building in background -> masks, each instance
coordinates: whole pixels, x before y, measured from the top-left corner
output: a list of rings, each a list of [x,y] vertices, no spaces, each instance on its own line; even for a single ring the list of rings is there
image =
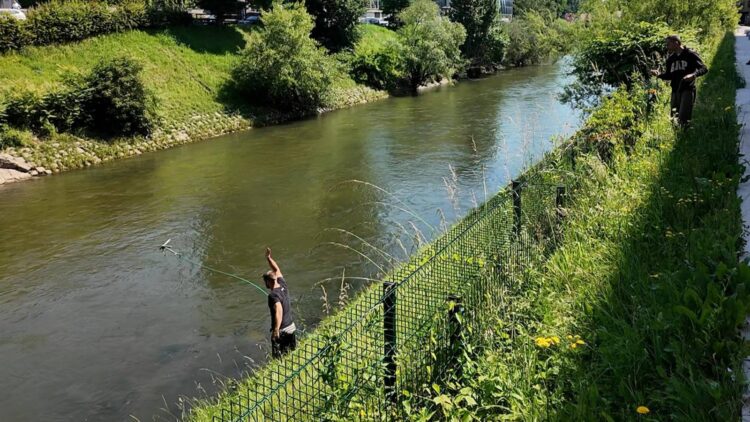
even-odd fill
[[[513,12],[514,0],[498,0],[499,12],[501,16],[501,19],[509,21],[513,18]]]

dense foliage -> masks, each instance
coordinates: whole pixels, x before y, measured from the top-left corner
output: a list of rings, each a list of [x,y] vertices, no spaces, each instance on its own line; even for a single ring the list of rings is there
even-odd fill
[[[57,132],[66,132],[81,129],[106,137],[121,136],[147,135],[153,126],[153,101],[143,84],[140,76],[141,66],[128,58],[118,58],[97,64],[90,74],[79,80],[71,80],[64,89],[51,91],[41,95],[33,92],[25,92],[8,99],[3,117],[5,123],[17,128],[29,129],[41,135],[47,135]]]
[[[347,61],[350,68],[350,72],[355,81],[377,89],[394,90],[398,88],[403,78],[404,70],[404,48],[398,35],[393,31],[373,25],[364,25],[363,34]]]
[[[574,39],[570,33],[573,29],[571,25],[559,19],[550,20],[535,12],[530,12],[521,17],[517,18],[503,25],[503,30],[507,39],[502,63],[508,66],[521,66],[539,64],[570,49],[568,41]]]
[[[176,0],[165,0],[149,2],[142,0],[121,0],[115,6],[102,1],[66,0],[52,0],[28,10],[26,20],[15,20],[0,15],[0,52],[20,49],[28,45],[44,45],[82,40],[100,34],[125,31],[131,29],[159,26],[174,23],[184,23],[190,20],[188,16]]]
[[[663,22],[674,28],[695,28],[702,38],[721,34],[725,30],[732,30],[738,21],[738,9],[736,0],[696,0],[692,1],[674,0],[642,0],[638,1],[618,0],[603,2],[596,0],[587,0],[582,5],[582,9],[596,16],[605,15],[609,13],[622,13],[623,20],[635,22]]]
[[[400,27],[402,23],[399,16],[401,12],[412,3],[408,0],[381,0],[381,5],[384,16],[389,16],[389,22],[391,26],[395,28]]]
[[[452,22],[446,18],[441,16],[438,6],[430,0],[416,0],[400,14],[400,19],[404,25],[398,32],[402,38],[404,49],[404,60],[405,76],[411,89],[414,93],[419,86],[432,81],[438,81],[446,77],[450,78],[463,67],[464,61],[461,56],[460,47],[466,39],[466,31],[460,24]]]
[[[322,106],[325,97],[338,70],[337,64],[315,40],[309,37],[314,25],[312,19],[301,3],[285,5],[277,2],[271,11],[265,12],[263,20],[265,26],[253,34],[233,74],[237,87],[252,102],[271,105],[280,109],[298,112],[308,112]]]
[[[578,0],[514,0],[514,16],[522,17],[531,12],[551,15],[554,17],[560,16],[564,13],[569,12],[577,12],[580,1]]]
[[[486,47],[494,44],[493,34],[493,30],[498,24],[498,0],[455,0],[451,2],[450,17],[452,21],[459,23],[465,28],[467,36],[461,48],[464,57],[471,61],[472,65],[485,65],[493,63],[491,49]]]
[[[315,25],[311,35],[331,51],[338,51],[342,49],[352,47],[356,41],[358,36],[357,25],[359,17],[364,14],[366,7],[366,0],[306,0],[305,4],[309,13],[314,16]]]

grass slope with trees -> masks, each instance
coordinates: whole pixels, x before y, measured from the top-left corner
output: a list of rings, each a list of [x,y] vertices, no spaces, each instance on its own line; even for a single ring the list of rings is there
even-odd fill
[[[433,1],[419,0],[400,11],[400,25],[390,29],[355,24],[364,4],[349,1],[309,2],[304,7],[294,3],[269,3],[263,15],[263,25],[254,27],[174,25],[184,20],[184,0],[109,0],[82,3],[78,0],[55,0],[35,3],[25,24],[0,16],[1,50],[0,62],[0,150],[56,171],[77,168],[263,124],[268,124],[382,98],[389,92],[416,92],[418,87],[462,75],[469,66],[522,65],[544,62],[564,46],[547,40],[560,40],[568,27],[547,27],[537,11],[529,11],[529,31],[521,29],[524,16],[510,24],[499,22],[496,9],[487,9],[488,4],[466,4],[461,10],[468,15],[483,7],[481,25],[468,28],[441,15]],[[198,3],[222,13],[233,8],[231,1],[212,0]],[[491,43],[491,54],[477,58],[477,43]],[[106,99],[91,96],[104,85]],[[101,118],[110,115],[118,116],[109,122]],[[550,22],[558,16],[549,14]]]

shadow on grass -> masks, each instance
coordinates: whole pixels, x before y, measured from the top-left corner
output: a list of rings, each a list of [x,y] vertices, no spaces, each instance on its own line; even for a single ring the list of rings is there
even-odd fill
[[[173,37],[180,43],[188,47],[197,52],[213,54],[229,54],[237,53],[245,47],[246,41],[241,30],[235,27],[229,26],[202,26],[192,25],[190,26],[175,26],[168,28],[165,32]]]
[[[583,327],[591,336],[592,350],[568,376],[571,382],[568,400],[552,418],[563,420],[633,420],[642,417],[635,412],[636,406],[645,405],[651,409],[648,420],[738,420],[740,416],[741,384],[739,365],[742,347],[738,331],[748,311],[750,278],[746,265],[738,263],[738,249],[742,228],[736,189],[743,169],[737,163],[737,128],[734,99],[737,82],[734,68],[733,37],[729,35],[722,41],[699,93],[692,128],[679,132],[673,149],[658,152],[659,172],[649,185],[644,204],[638,208],[631,226],[620,227],[620,234],[604,234],[620,244],[605,258],[617,266],[613,270],[599,269],[608,278],[600,289],[585,295]]]

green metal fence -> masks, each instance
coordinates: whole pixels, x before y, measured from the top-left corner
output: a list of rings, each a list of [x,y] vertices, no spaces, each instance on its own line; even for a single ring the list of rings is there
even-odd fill
[[[472,344],[474,354],[490,337],[493,322],[489,315],[504,307],[504,293],[522,278],[529,264],[542,259],[556,235],[565,203],[565,190],[560,177],[546,177],[537,168],[535,180],[518,181],[475,210],[436,240],[393,270],[383,282],[369,287],[339,313],[324,320],[314,333],[304,338],[296,350],[260,369],[233,394],[223,399],[214,422],[244,421],[401,420],[403,392],[413,392],[460,373],[461,367],[458,360],[466,344]]]

